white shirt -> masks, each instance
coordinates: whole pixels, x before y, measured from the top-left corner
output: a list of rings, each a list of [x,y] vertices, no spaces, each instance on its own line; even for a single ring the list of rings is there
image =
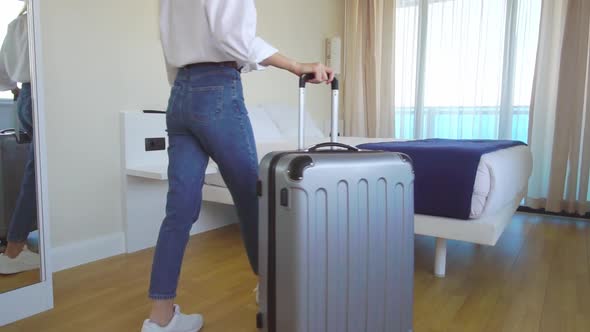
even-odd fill
[[[28,32],[27,15],[23,14],[10,23],[7,30],[7,34],[0,50],[0,91],[4,91],[11,90],[17,87],[17,82],[24,83],[29,83],[31,80],[29,61]]]
[[[260,63],[278,51],[256,35],[257,15],[254,0],[160,0],[160,28],[161,40],[168,71],[168,79],[172,85],[179,68],[193,63],[210,62],[237,61],[243,72],[263,69]]]

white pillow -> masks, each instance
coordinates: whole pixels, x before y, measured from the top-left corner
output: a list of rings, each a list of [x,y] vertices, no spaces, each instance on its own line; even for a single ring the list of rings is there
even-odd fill
[[[256,141],[265,142],[282,140],[283,138],[279,129],[262,107],[258,106],[247,106],[250,121],[252,125],[255,138]]]
[[[285,138],[298,138],[298,108],[295,106],[290,106],[282,104],[270,104],[264,106],[267,112]],[[326,136],[314,121],[310,114],[306,112],[305,117],[305,125],[304,132],[306,137],[325,138]]]

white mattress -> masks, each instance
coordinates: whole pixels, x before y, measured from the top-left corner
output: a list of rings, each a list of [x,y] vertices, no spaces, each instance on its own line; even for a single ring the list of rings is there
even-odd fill
[[[525,191],[532,169],[532,158],[528,146],[519,146],[486,154],[482,158],[478,167],[471,207],[470,219],[476,219],[495,214],[508,204],[516,199],[521,199],[520,195]],[[268,153],[273,151],[290,150],[296,149],[296,142],[290,141],[277,141],[272,143],[261,143],[257,145],[258,157],[259,161]],[[355,146],[363,143],[380,142],[386,141],[388,139],[373,139],[353,137],[340,137],[339,142]],[[205,183],[213,186],[226,187],[220,173],[206,176]],[[305,146],[310,146],[318,143],[325,142],[326,138],[308,138]]]

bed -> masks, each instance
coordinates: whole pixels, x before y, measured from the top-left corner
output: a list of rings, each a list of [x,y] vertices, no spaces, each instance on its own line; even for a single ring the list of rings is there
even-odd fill
[[[436,238],[434,266],[434,274],[438,277],[444,277],[446,273],[446,262],[447,240],[456,240],[485,245],[494,246],[511,220],[524,196],[529,178],[532,171],[532,159],[530,149],[525,145],[518,145],[493,151],[482,155],[477,168],[469,210],[464,218],[419,213],[415,214],[415,233]],[[259,160],[269,152],[280,150],[292,150],[297,148],[297,128],[291,124],[297,123],[296,110],[287,106],[279,105],[249,107],[249,112],[257,142],[257,151]],[[227,204],[234,204],[219,172],[215,172],[206,176],[204,190],[204,200]],[[329,139],[308,115],[306,121],[306,146],[324,142]],[[360,146],[367,143],[379,143],[390,140],[382,138],[339,137],[339,142],[354,146]],[[216,168],[215,163],[210,166]]]

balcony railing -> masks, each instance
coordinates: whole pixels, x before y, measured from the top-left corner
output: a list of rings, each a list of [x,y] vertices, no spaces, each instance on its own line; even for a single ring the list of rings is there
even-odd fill
[[[500,106],[464,106],[462,107],[425,107],[423,111],[423,116],[422,131],[425,138],[435,137],[440,138],[467,139],[495,139],[499,137]],[[415,115],[413,107],[398,107],[395,113],[395,129],[396,137],[407,139],[414,139]],[[512,133],[512,139],[527,142],[528,138],[529,110],[529,106],[514,106],[512,113],[512,121],[511,125]]]

